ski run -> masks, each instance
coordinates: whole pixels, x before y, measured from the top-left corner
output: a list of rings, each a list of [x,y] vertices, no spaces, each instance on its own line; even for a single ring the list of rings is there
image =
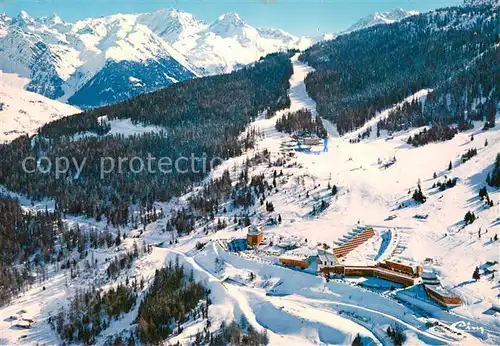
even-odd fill
[[[236,181],[244,163],[258,152],[268,150],[272,159],[289,158],[278,179],[278,190],[266,199],[274,205],[274,216],[280,215],[282,223],[269,225],[265,206],[257,205],[249,211],[253,225],[262,226],[264,239],[260,246],[237,252],[232,249],[233,242],[239,238],[246,244],[248,227],[236,227],[231,221],[234,215],[230,212],[216,216],[228,221],[229,226],[219,231],[204,231],[205,224],[173,242],[175,232],[164,232],[168,215],[187,202],[192,193],[167,203],[158,203],[157,207],[167,216],[138,229],[116,229],[102,221],[66,216],[64,222],[85,229],[106,229],[127,234],[119,248],[93,250],[81,261],[81,273],[75,280],[68,278],[68,274],[50,266],[47,281],[36,284],[0,310],[0,344],[60,344],[61,340],[48,322],[76,291],[94,285],[105,290],[129,277],[145,277],[145,289],[139,293],[138,302],[143,299],[157,269],[176,259],[193,271],[195,279],[204,283],[211,291],[210,321],[214,331],[223,322],[238,321],[244,316],[257,331],[267,330],[270,345],[303,345],[350,344],[359,333],[365,345],[386,345],[392,342],[386,332],[388,326],[403,328],[408,345],[431,344],[479,345],[500,343],[500,314],[492,309],[500,293],[499,278],[472,280],[473,268],[489,264],[498,269],[499,251],[498,243],[490,240],[499,230],[498,190],[488,191],[495,207],[484,208],[478,194],[499,150],[500,132],[498,122],[495,128],[484,132],[478,122],[475,129],[460,133],[451,140],[415,148],[405,143],[408,136],[422,129],[390,134],[383,131],[378,139],[374,134],[354,145],[348,141],[377,123],[375,119],[357,131],[340,138],[333,124],[324,121],[329,139],[302,151],[288,151],[291,136],[275,130],[276,120],[288,112],[306,108],[316,115],[315,103],[306,93],[304,78],[313,69],[297,60],[298,55],[292,58],[294,73],[290,80],[290,108],[268,119],[264,114],[249,125],[264,133],[256,149],[225,162],[212,173],[210,178],[219,177],[227,168]],[[460,306],[444,308],[428,297],[421,284],[406,288],[392,282],[373,277],[333,277],[328,280],[317,272],[318,264],[314,262],[305,270],[280,265],[278,258],[313,256],[347,241],[367,228],[372,228],[376,234],[349,253],[342,262],[354,266],[372,266],[385,260],[417,264],[439,276],[442,286],[461,299]],[[153,245],[152,252],[140,257],[114,281],[105,281],[105,266],[85,268],[83,262],[92,258],[102,263],[132,248],[134,240]],[[110,323],[97,339],[97,345],[120,332],[126,335],[136,326],[138,304],[131,311]],[[205,328],[205,320],[187,321],[181,334],[172,336],[165,344],[192,344],[197,333]],[[311,214],[312,207],[330,193],[329,184],[339,188],[326,209],[317,215]],[[264,174],[268,182],[273,180],[274,169],[265,162],[249,167],[250,176]],[[36,321],[29,329],[19,329],[9,317],[20,312]],[[53,207],[51,200],[33,203],[18,196],[26,209],[44,210]],[[457,185],[452,189],[440,191],[431,185],[446,178],[457,178]],[[419,205],[411,202],[411,194],[419,184],[427,198],[426,203]],[[463,217],[469,209],[479,217],[472,225],[464,226]],[[470,148],[477,148],[478,154],[464,164],[459,157]],[[117,132],[133,133],[133,125],[126,123]],[[427,89],[410,97],[426,97]],[[486,232],[478,238],[478,228]],[[448,170],[448,161],[452,161],[452,171]],[[388,115],[385,110],[376,119]]]

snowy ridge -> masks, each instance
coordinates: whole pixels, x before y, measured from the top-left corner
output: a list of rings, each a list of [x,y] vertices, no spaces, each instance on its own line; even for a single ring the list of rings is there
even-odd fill
[[[104,76],[98,73],[111,63],[132,62],[146,66],[159,63],[163,68],[154,70],[148,77],[152,81],[148,84],[143,85],[143,92],[156,88],[156,81],[161,77],[160,86],[172,84],[172,80],[184,80],[194,76],[190,65],[179,52],[137,20],[137,15],[115,15],[94,19],[86,19],[73,24],[64,22],[56,16],[33,19],[25,11],[13,18],[2,17],[0,25],[3,34],[0,38],[0,70],[9,73],[16,73],[31,80],[26,88],[51,98],[66,101],[81,90],[90,81],[94,78],[106,79],[111,78],[117,79],[117,70],[110,71]],[[96,105],[117,101],[104,98],[100,93],[103,89],[94,91],[81,105],[89,105],[88,98],[99,99]],[[125,94],[134,95],[134,86],[122,82],[121,87],[128,89]],[[131,70],[124,80],[131,76],[144,80],[144,76],[135,76]],[[163,62],[169,60],[168,65]]]
[[[296,37],[281,30],[252,28],[236,14],[224,14],[209,26],[188,13],[171,9],[164,9],[152,13],[136,14],[119,14],[98,18],[90,18],[72,23],[66,22],[57,16],[32,18],[24,11],[12,19],[3,14],[0,18],[0,70],[7,73],[15,73],[30,80],[25,88],[54,99],[58,99],[87,108],[107,104],[199,75],[209,75],[228,72],[243,65],[250,63],[269,53],[291,48],[304,48],[310,44],[310,40]],[[120,95],[113,97],[106,92],[105,84],[112,84],[118,84],[114,91]],[[136,83],[128,83],[129,77],[143,81],[140,89]]]
[[[32,134],[40,127],[46,123],[56,120],[62,117],[81,112],[78,108],[53,100],[32,92],[20,89],[11,85],[18,85],[23,82],[16,81],[16,78],[7,74],[0,74],[0,143],[11,141],[17,137],[24,134]]]
[[[370,15],[361,19],[357,22],[348,28],[345,32],[346,33],[363,29],[376,25],[383,24],[388,24],[396,22],[411,16],[419,14],[419,11],[408,11],[398,8],[393,10],[384,12],[377,12]]]
[[[145,13],[138,16],[137,21],[151,29],[155,33],[169,44],[173,44],[180,40],[185,39],[199,32],[208,28],[207,24],[198,20],[191,14],[173,9],[161,9],[151,13]]]
[[[310,39],[296,37],[282,30],[274,29],[255,28],[249,25],[236,13],[228,13],[222,15],[211,25],[193,35],[175,42],[173,46],[185,55],[187,59],[196,67],[198,72],[203,75],[211,74],[226,73],[257,60],[268,53],[294,48],[304,49],[311,43]]]

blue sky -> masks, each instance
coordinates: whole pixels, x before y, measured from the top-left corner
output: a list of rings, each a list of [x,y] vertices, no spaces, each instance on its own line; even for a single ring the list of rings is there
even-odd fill
[[[461,4],[462,0],[407,1],[401,0],[384,1],[368,0],[356,0],[352,1],[344,0],[261,0],[179,0],[175,1],[167,0],[62,0],[0,0],[0,12],[6,12],[9,16],[13,16],[23,9],[35,17],[57,13],[63,20],[72,21],[89,17],[96,17],[119,13],[137,13],[153,11],[160,8],[172,7],[192,13],[199,19],[212,22],[221,14],[228,12],[236,12],[248,23],[252,26],[281,28],[296,35],[315,35],[326,32],[337,32],[346,28],[360,18],[374,12],[380,12],[399,7],[409,10],[428,11],[437,8]]]

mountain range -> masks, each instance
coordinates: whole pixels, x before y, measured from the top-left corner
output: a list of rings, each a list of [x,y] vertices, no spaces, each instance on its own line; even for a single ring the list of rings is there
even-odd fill
[[[118,102],[141,93],[152,91],[186,79],[229,72],[255,61],[269,53],[294,48],[303,49],[318,41],[335,37],[332,33],[318,37],[298,37],[279,29],[257,28],[250,26],[236,13],[223,14],[210,24],[198,20],[191,14],[173,9],[163,9],[152,13],[136,14],[119,14],[97,18],[91,18],[71,23],[64,21],[56,15],[49,17],[33,18],[23,11],[11,19],[4,14],[0,16],[0,70],[7,73],[15,73],[30,80],[25,89],[86,109]],[[377,24],[394,22],[415,13],[398,9],[370,16],[353,25],[349,30],[357,30]]]
[[[345,32],[351,32],[359,30],[370,27],[375,25],[384,24],[388,24],[396,22],[411,16],[419,14],[419,11],[407,11],[401,8],[397,8],[390,11],[380,12],[376,12],[365,17],[361,19],[354,24],[349,27]]]

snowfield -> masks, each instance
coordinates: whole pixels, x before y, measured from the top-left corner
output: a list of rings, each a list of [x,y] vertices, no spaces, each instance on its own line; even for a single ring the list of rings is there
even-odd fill
[[[32,134],[40,127],[46,123],[53,121],[65,116],[75,114],[80,112],[79,108],[47,98],[36,93],[24,90],[19,87],[26,81],[13,74],[2,73],[0,72],[0,143],[10,141],[24,134]]]
[[[267,330],[271,345],[349,345],[358,333],[365,345],[393,344],[386,334],[387,327],[396,325],[404,330],[408,345],[432,344],[493,345],[500,343],[500,313],[492,311],[492,304],[498,304],[500,289],[498,274],[484,274],[478,282],[471,278],[475,267],[485,268],[486,262],[500,261],[499,243],[489,239],[499,232],[499,191],[488,186],[488,192],[495,205],[487,209],[477,196],[500,148],[500,125],[485,132],[478,122],[473,130],[460,133],[451,140],[415,148],[406,144],[406,138],[418,129],[388,135],[382,131],[380,138],[373,136],[355,144],[348,142],[364,129],[339,138],[334,125],[325,121],[328,132],[328,151],[323,151],[323,144],[312,147],[310,153],[296,152],[289,168],[281,167],[283,175],[278,178],[278,191],[267,198],[282,217],[282,224],[264,226],[264,244],[257,250],[230,252],[227,244],[233,239],[245,238],[248,230],[231,225],[220,231],[203,232],[204,225],[170,245],[173,235],[165,231],[166,218],[147,225],[144,232],[126,229],[128,236],[121,251],[132,246],[134,235],[154,246],[153,252],[137,259],[131,269],[121,274],[118,282],[132,275],[142,275],[146,280],[146,288],[152,281],[155,269],[176,258],[187,267],[193,269],[195,278],[211,289],[210,321],[214,330],[224,321],[239,320],[243,314],[258,331]],[[372,226],[377,234],[345,258],[347,264],[371,264],[384,259],[398,259],[420,264],[438,274],[443,285],[461,297],[465,304],[446,310],[428,298],[421,285],[406,288],[375,278],[326,279],[311,270],[291,269],[278,264],[277,255],[288,252],[279,247],[284,244],[296,244],[298,253],[314,254],[323,246],[330,248],[354,230]],[[61,343],[45,321],[76,289],[89,284],[82,278],[66,283],[62,274],[51,272],[44,292],[38,283],[8,306],[0,308],[0,344]],[[283,144],[290,140],[289,135],[275,131],[275,120],[288,111],[309,108],[315,115],[315,103],[306,93],[303,79],[312,69],[293,57],[294,73],[290,80],[291,109],[282,111],[269,120],[263,115],[250,125],[265,133],[256,150],[226,161],[211,174],[218,177],[227,168],[237,177],[242,164],[257,151],[268,149],[273,159],[282,156]],[[103,344],[107,337],[135,328],[136,308],[111,324],[98,339],[98,344]],[[189,321],[181,334],[172,336],[167,343],[191,344],[199,330],[203,330],[205,321]],[[16,330],[2,317],[14,314],[22,308],[38,322],[29,330]],[[329,183],[337,186],[338,192],[326,210],[316,216],[311,216],[312,204],[330,194]],[[169,202],[157,204],[167,216],[178,207],[185,204],[190,194]],[[261,205],[250,210],[253,223],[264,224],[268,215]],[[83,227],[106,227],[106,222],[68,217],[66,222],[78,222]],[[432,185],[446,178],[457,178],[457,186],[441,192]],[[411,202],[411,194],[420,182],[427,203],[419,205]],[[250,168],[250,175],[263,173],[272,181],[273,169],[262,163]],[[478,154],[464,164],[459,158],[469,148],[477,148]],[[471,226],[463,223],[464,214],[470,210],[479,217]],[[130,131],[129,123],[113,125],[119,133]],[[102,259],[113,254],[99,249],[94,255]],[[411,97],[424,97],[428,91],[422,91]],[[22,201],[29,207],[43,209],[44,205],[30,206],[28,201]],[[230,211],[224,217],[230,221],[233,216]],[[395,157],[394,165],[383,166]],[[102,267],[92,277],[99,278]],[[452,171],[447,169],[450,160],[453,166]],[[196,243],[206,244],[197,250]],[[425,214],[428,218],[414,218]]]

